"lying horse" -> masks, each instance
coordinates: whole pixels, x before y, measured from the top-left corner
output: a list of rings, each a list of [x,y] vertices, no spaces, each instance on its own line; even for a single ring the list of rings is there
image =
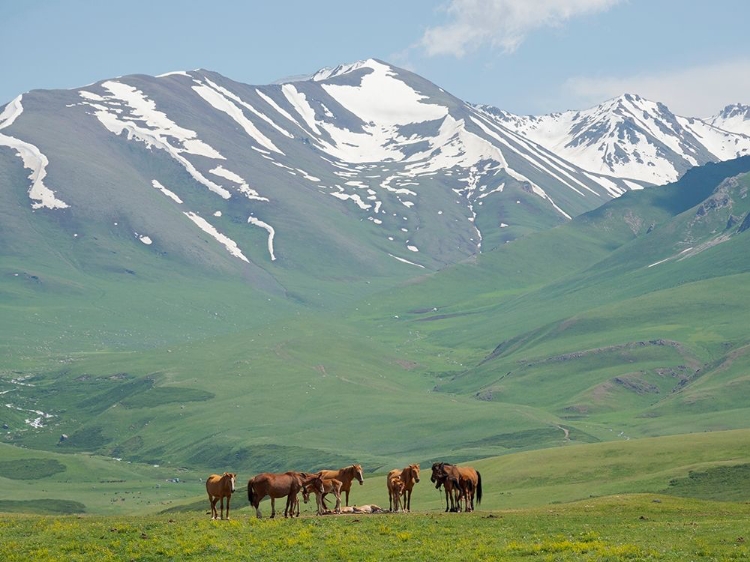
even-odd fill
[[[419,464],[412,464],[400,470],[396,469],[390,471],[387,480],[389,482],[391,477],[395,475],[399,476],[403,482],[404,486],[402,505],[403,511],[410,511],[410,502],[413,488],[415,484],[419,482],[419,475],[420,469]],[[389,503],[391,498],[390,487],[389,489]]]
[[[345,492],[346,496],[346,506],[349,506],[349,495],[352,482],[355,478],[361,486],[364,480],[363,476],[362,467],[358,464],[353,465],[336,470],[322,470],[317,473],[324,479],[335,479],[341,481],[342,484],[341,491]]]
[[[248,499],[250,503],[256,510],[257,518],[263,517],[258,505],[265,496],[270,496],[272,509],[271,518],[275,518],[275,499],[283,497],[287,498],[286,506],[284,512],[285,517],[293,516],[295,501],[299,492],[302,488],[311,484],[322,494],[322,479],[316,474],[309,474],[294,472],[284,473],[260,473],[248,481]]]
[[[206,488],[210,503],[212,520],[219,518],[224,520],[224,497],[227,497],[226,518],[229,521],[229,515],[231,495],[235,492],[235,486],[236,474],[226,472],[220,476],[216,474],[210,475],[206,481]],[[217,513],[216,504],[221,499],[220,508],[222,514]]]

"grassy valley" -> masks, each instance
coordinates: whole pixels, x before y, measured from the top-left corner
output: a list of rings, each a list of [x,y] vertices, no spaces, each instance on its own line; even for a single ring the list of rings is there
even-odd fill
[[[169,266],[131,240],[105,237],[120,257],[117,271],[105,266],[92,231],[80,241],[93,246],[67,251],[72,242],[41,231],[39,254],[8,253],[0,264],[0,316],[4,437],[0,484],[7,511],[153,513],[177,504],[201,510],[202,479],[211,472],[234,470],[246,478],[259,471],[308,470],[360,462],[368,474],[368,484],[358,491],[357,499],[383,504],[383,475],[392,467],[443,460],[472,463],[483,471],[487,484],[486,509],[529,508],[549,503],[636,492],[743,501],[712,481],[746,482],[747,447],[749,337],[746,330],[750,259],[747,251],[748,175],[717,187],[738,164],[689,173],[684,184],[629,194],[568,224],[501,245],[468,262],[434,273],[387,269],[374,278],[352,277],[332,256],[325,278],[312,278],[291,267],[269,267],[274,282],[257,284],[241,276],[193,270],[189,262],[172,259]],[[424,480],[420,509],[440,511],[443,499]]]

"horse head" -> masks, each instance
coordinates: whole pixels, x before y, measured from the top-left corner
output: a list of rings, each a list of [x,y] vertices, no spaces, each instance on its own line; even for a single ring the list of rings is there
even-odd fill
[[[358,464],[356,464],[351,467],[354,469],[354,475],[360,485],[362,485],[364,480],[362,467]]]
[[[304,473],[300,473],[301,477],[301,488],[304,502],[308,504],[310,491],[321,495],[325,493],[323,478],[318,473],[312,474]]]
[[[419,476],[420,472],[420,467],[418,463],[417,464],[413,464],[409,466],[412,472],[412,477],[417,484],[420,480]]]
[[[434,462],[432,466],[432,474],[430,480],[436,484],[436,488],[440,488],[441,485],[445,478],[443,463]]]
[[[228,479],[230,483],[231,487],[231,492],[234,493],[235,489],[236,473],[231,473],[225,472],[222,477]]]

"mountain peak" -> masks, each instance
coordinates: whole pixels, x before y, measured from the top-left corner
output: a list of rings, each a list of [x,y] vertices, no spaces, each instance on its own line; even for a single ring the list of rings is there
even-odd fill
[[[737,103],[728,105],[721,110],[718,114],[706,121],[715,127],[722,129],[729,132],[750,136],[750,105]]]

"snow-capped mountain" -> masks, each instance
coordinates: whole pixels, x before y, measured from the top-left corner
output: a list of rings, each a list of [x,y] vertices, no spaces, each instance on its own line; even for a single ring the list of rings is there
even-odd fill
[[[727,131],[744,135],[750,136],[750,106],[742,104],[727,105],[720,113],[706,121],[711,125],[720,129]]]
[[[661,103],[648,101],[636,95],[625,94],[588,110],[557,113],[538,117],[513,115],[495,108],[480,106],[481,110],[512,130],[536,142],[585,170],[659,185],[675,181],[689,168],[709,162],[726,160],[750,154],[750,126],[741,124],[741,117],[747,118],[747,107],[737,105],[735,112],[728,108],[710,121],[677,116]]]
[[[633,189],[674,179],[692,165],[748,153],[750,138],[692,119],[676,117],[663,106],[628,95],[588,111],[522,118],[491,108],[469,105],[415,74],[372,59],[317,72],[309,78],[262,86],[242,84],[208,71],[175,72],[156,77],[136,75],[112,79],[69,91],[32,91],[13,100],[0,112],[0,173],[5,209],[20,207],[13,220],[0,224],[0,237],[9,241],[4,250],[22,252],[39,229],[23,233],[31,220],[43,221],[61,237],[90,244],[87,255],[109,251],[112,243],[126,240],[154,256],[241,271],[266,286],[278,285],[283,269],[303,270],[322,277],[337,267],[366,274],[391,272],[405,268],[439,269],[532,231],[556,225]]]

